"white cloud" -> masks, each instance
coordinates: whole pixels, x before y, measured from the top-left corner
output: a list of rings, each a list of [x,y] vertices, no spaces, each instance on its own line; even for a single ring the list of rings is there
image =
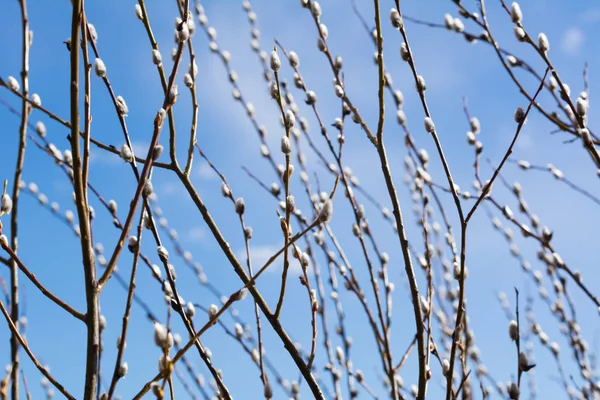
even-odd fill
[[[217,178],[217,174],[213,171],[209,164],[205,162],[202,162],[198,165],[197,170],[197,175],[202,178],[208,180],[214,180]]]
[[[251,252],[251,259],[254,272],[256,272],[265,265],[268,260],[279,250],[279,247],[272,245],[260,245],[256,246],[251,246],[250,250]],[[267,268],[266,272],[278,273],[282,270],[283,262],[283,256],[281,255]],[[290,255],[290,267],[289,272],[294,275],[298,276],[302,274],[302,269],[298,261]],[[246,260],[246,253],[244,248],[237,252],[238,260]]]
[[[148,142],[140,141],[133,141],[131,144],[134,155],[137,157],[145,158],[147,156],[148,150],[150,144]]]
[[[600,8],[596,8],[594,9],[586,10],[582,16],[580,17],[584,22],[593,23],[600,21]]]
[[[521,150],[527,150],[531,148],[532,148],[533,142],[532,137],[528,134],[523,134],[521,135],[520,135],[516,143],[516,146]]]
[[[97,147],[92,147],[90,151],[90,163],[98,164],[113,165],[121,165],[126,163],[120,158],[119,154],[115,154]],[[120,147],[118,147],[117,150],[120,150]]]
[[[571,27],[565,31],[562,37],[561,42],[561,47],[562,51],[568,54],[578,54],[580,51],[583,44],[585,38],[582,30],[577,27]]]
[[[204,229],[200,227],[192,227],[194,228],[190,228],[186,236],[186,239],[191,242],[201,242],[205,239],[206,235],[206,233]]]
[[[169,196],[173,196],[181,193],[185,191],[185,190],[182,186],[182,185],[177,182],[173,181],[168,181],[161,184],[157,192],[161,195]]]

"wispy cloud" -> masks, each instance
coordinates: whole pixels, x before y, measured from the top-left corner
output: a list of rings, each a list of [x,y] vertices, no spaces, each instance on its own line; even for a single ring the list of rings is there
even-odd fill
[[[275,245],[260,245],[251,247],[251,260],[255,271],[262,267],[280,248]],[[290,267],[289,272],[294,275],[298,276],[302,274],[302,269],[298,261],[294,258],[290,256]],[[278,273],[282,270],[283,262],[283,258],[281,255],[272,265],[267,268],[267,272]],[[247,259],[245,249],[242,249],[237,252],[238,259],[243,260]]]
[[[594,23],[600,21],[600,8],[596,8],[588,10],[581,16],[582,21],[590,23]]]
[[[204,162],[202,162],[198,165],[197,170],[197,175],[203,179],[210,180],[215,180],[217,179],[217,175],[211,168],[208,163]]]
[[[140,141],[133,141],[132,144],[132,149],[135,156],[145,158],[148,152],[149,144],[148,142]]]
[[[569,54],[574,55],[579,53],[582,47],[585,37],[583,32],[580,28],[576,27],[571,27],[564,32],[561,41],[561,50],[565,53]]]
[[[194,242],[196,243],[204,241],[206,237],[206,231],[201,227],[193,227],[188,230],[186,237],[185,235],[185,238],[190,242]]]
[[[159,186],[159,191],[158,191],[160,195],[171,196],[175,195],[179,193],[182,193],[184,190],[180,184],[176,182],[172,181],[167,181],[163,183]]]

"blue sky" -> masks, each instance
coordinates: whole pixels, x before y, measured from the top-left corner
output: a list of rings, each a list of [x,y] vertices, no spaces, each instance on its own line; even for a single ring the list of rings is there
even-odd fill
[[[405,23],[418,69],[428,82],[427,99],[456,183],[473,192],[473,156],[464,136],[469,127],[462,109],[462,97],[467,97],[470,112],[481,120],[484,154],[497,163],[506,150],[515,128],[512,116],[516,106],[527,106],[489,46],[468,43],[456,33]],[[258,265],[282,244],[275,201],[240,169],[244,165],[269,185],[276,177],[260,154],[258,138],[243,108],[233,100],[227,74],[217,56],[209,51],[206,35],[200,30],[193,36],[198,66],[199,123],[198,143],[226,176],[235,194],[246,199],[247,223],[253,227],[253,264]],[[483,207],[469,228],[467,293],[470,320],[482,358],[494,378],[506,382],[514,376],[515,350],[506,333],[507,321],[496,299],[499,291],[507,292],[512,303],[514,286],[526,294],[538,291],[529,277],[523,274],[501,234],[494,231]],[[115,93],[124,97],[130,109],[127,123],[136,154],[146,154],[153,118],[162,103],[161,89],[143,26],[135,17],[133,1],[109,1],[86,4],[87,17],[99,33],[98,46]],[[504,171],[510,182],[518,180],[531,210],[555,232],[553,242],[563,258],[581,272],[591,288],[598,279],[597,226],[600,216],[597,205],[553,178],[548,172],[524,171],[509,163]],[[550,40],[550,58],[574,95],[583,90],[583,63],[589,62],[591,102],[598,91],[600,8],[593,2],[523,1],[524,25],[533,37],[543,30]],[[74,234],[26,193],[22,197],[20,250],[23,260],[43,283],[77,308],[84,309],[84,286],[78,246]],[[302,73],[309,88],[317,91],[320,116],[329,124],[340,113],[331,85],[332,75],[325,58],[317,49],[317,35],[312,18],[297,2],[254,1],[263,50],[270,51],[275,37],[288,49],[299,53]],[[43,297],[22,277],[28,324],[27,337],[34,352],[76,397],[82,394],[85,353],[84,328]],[[243,96],[255,105],[257,121],[268,129],[268,141],[278,163],[284,160],[277,150],[282,132],[277,106],[269,97],[258,58],[250,49],[250,28],[240,1],[205,1],[209,24],[216,29],[219,46],[229,51]],[[44,106],[64,118],[68,117],[69,55],[62,42],[70,35],[70,4],[65,0],[56,4],[30,2],[29,17],[35,40],[31,49],[30,91],[40,94]],[[330,49],[343,57],[347,93],[371,127],[377,122],[376,72],[372,44],[346,0],[323,1],[323,22],[328,25]],[[239,282],[182,186],[173,176],[157,169],[153,181],[168,225],[177,230],[181,244],[202,264],[209,279],[224,295],[238,289]],[[578,142],[565,145],[566,135],[549,133],[554,129],[538,113],[531,113],[512,156],[542,166],[553,162],[566,176],[598,197],[596,170]],[[392,343],[395,360],[400,358],[415,331],[401,253],[390,226],[361,196],[380,248],[390,254],[390,278],[395,284]],[[420,148],[428,149],[432,159],[430,170],[435,182],[445,182],[433,142],[423,131],[423,114],[408,66],[399,59],[400,35],[390,28],[387,14],[393,2],[382,2],[386,66],[404,95],[408,125]],[[255,398],[262,393],[256,367],[236,343],[215,326],[203,338],[235,399]],[[134,305],[125,355],[130,374],[118,385],[117,393],[128,399],[155,373],[159,351],[153,344],[152,325]],[[363,370],[368,383],[382,396],[380,364],[365,316],[354,296],[341,291],[349,330],[355,342],[351,352],[355,367]],[[221,197],[219,180],[197,155],[191,178],[236,254],[243,254],[243,238],[232,205]],[[135,186],[130,169],[118,157],[93,148],[90,181],[107,199],[115,199],[120,205],[119,216],[123,219]],[[391,209],[375,150],[357,127],[348,122],[344,159],[370,193]],[[32,182],[64,211],[72,207],[70,185],[64,174],[30,141],[27,148],[24,181]],[[402,182],[405,151],[401,130],[395,122],[393,99],[387,98],[386,144],[412,243],[422,253],[422,238],[414,219],[409,191]],[[21,44],[18,2],[6,3],[0,16],[0,77],[19,76]],[[305,290],[293,275],[281,321],[292,337],[308,349],[310,343],[310,318]],[[102,81],[92,79],[93,135],[103,142],[120,147],[124,139]],[[112,279],[102,298],[102,312],[109,322],[105,336],[104,375],[111,374],[126,292]],[[334,228],[371,300],[366,267],[351,229],[350,209],[340,190],[335,200]],[[543,65],[529,47],[516,41],[509,18],[496,2],[488,2],[489,21],[499,43],[543,72]],[[147,0],[148,13],[168,71],[170,67],[175,4]],[[12,179],[19,118],[0,106],[0,179]],[[550,354],[535,341],[536,377],[539,398],[556,398],[556,370]],[[177,258],[178,288],[184,298],[207,306],[218,301]],[[445,12],[457,16],[453,2],[434,0],[426,2],[402,2],[404,14],[442,24]],[[180,161],[184,156],[192,105],[180,71],[177,81],[181,92],[176,108]],[[270,328],[263,324],[267,354],[287,380],[298,379],[293,364]],[[594,352],[598,332],[597,310],[571,285],[583,331]],[[164,322],[166,311],[160,289],[144,267],[138,276],[137,292]],[[93,199],[98,218],[94,221],[94,237],[109,251],[119,237],[106,211]],[[30,122],[44,121],[49,139],[61,150],[68,148],[67,131],[35,110]],[[546,305],[537,299],[534,310],[545,331],[565,349],[566,344]],[[258,283],[270,305],[276,302],[280,280],[279,265]],[[318,174],[322,188],[328,191],[333,181],[303,140],[310,170]],[[42,396],[38,373],[23,353],[23,365],[34,399]],[[325,149],[312,113],[303,103],[301,92],[293,92],[302,114],[308,118],[315,141]],[[536,246],[515,234],[519,248],[536,269],[544,268],[536,258]],[[9,363],[8,329],[0,323],[0,362]],[[435,365],[429,391],[431,399],[442,392],[440,367]],[[513,196],[497,183],[494,196],[518,210]],[[401,373],[407,386],[416,382],[413,356]],[[126,278],[131,267],[131,254],[125,251],[117,265]],[[298,181],[293,188],[300,207],[307,212],[309,204]],[[247,300],[239,306],[244,321],[253,322],[252,302]],[[370,1],[356,0],[370,24],[374,13]],[[0,90],[0,98],[18,109],[21,104],[7,90]],[[457,233],[457,219],[449,196],[443,197]],[[145,232],[144,252],[154,257],[155,247]],[[198,372],[209,376],[195,353],[189,354]],[[291,84],[293,72],[284,61],[281,75]],[[517,71],[530,92],[537,84]],[[560,357],[568,371],[573,365],[566,351]],[[316,365],[324,366],[324,350],[319,346]],[[551,99],[546,93],[539,101],[551,108]],[[182,386],[176,381],[177,397],[185,398]],[[598,125],[592,109],[589,124],[592,129]],[[466,1],[464,6],[475,11],[476,1]],[[466,23],[466,31],[480,33],[478,28]],[[284,393],[275,385],[275,398],[284,398]],[[0,276],[8,282],[8,269],[0,269]],[[319,369],[329,391],[330,379]],[[483,167],[482,176],[488,177],[492,170]],[[334,328],[335,315],[330,314],[330,329]],[[424,284],[422,271],[418,271],[420,285]],[[224,321],[233,328],[230,316]]]

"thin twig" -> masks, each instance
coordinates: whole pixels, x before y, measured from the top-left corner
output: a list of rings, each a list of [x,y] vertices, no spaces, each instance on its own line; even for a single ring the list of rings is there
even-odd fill
[[[0,301],[0,310],[3,314],[11,331],[16,337],[20,344],[28,355],[33,363],[44,376],[67,398],[71,400],[76,400],[61,384],[57,382],[51,374],[42,365],[37,359],[29,347],[27,342],[19,333],[16,326],[12,321],[2,301]]]

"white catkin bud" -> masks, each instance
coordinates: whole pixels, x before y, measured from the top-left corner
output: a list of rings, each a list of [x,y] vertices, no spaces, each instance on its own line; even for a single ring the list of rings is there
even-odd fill
[[[253,104],[251,103],[247,103],[246,108],[247,115],[250,117],[253,117],[255,112],[255,109]]]
[[[343,129],[343,122],[340,117],[336,118],[333,124],[334,127],[339,130]]]
[[[297,54],[293,51],[291,51],[288,56],[290,64],[293,68],[297,68],[299,65],[299,58]]]
[[[128,239],[128,249],[132,252],[134,252],[138,245],[138,238],[135,236],[130,236]]]
[[[588,109],[588,101],[582,97],[578,97],[576,103],[576,107],[577,111],[580,116],[585,117],[587,113]]]
[[[333,210],[333,206],[332,202],[329,198],[327,199],[326,199],[321,208],[321,210],[319,216],[319,221],[325,223],[330,221],[332,217]]]
[[[524,160],[520,160],[518,163],[519,167],[524,170],[530,169],[531,165],[528,161]]]
[[[323,38],[327,39],[328,35],[328,29],[326,25],[322,23],[319,26],[320,31],[323,37]]]
[[[519,124],[524,123],[525,117],[525,112],[523,108],[519,107],[515,110],[514,117],[515,122]]]
[[[526,34],[524,30],[521,27],[517,26],[514,29],[514,34],[518,41],[523,42],[524,42],[526,38]]]
[[[162,154],[164,149],[164,148],[162,145],[158,144],[158,145],[154,147],[153,154],[152,156],[154,161],[158,160]]]
[[[98,77],[103,78],[106,76],[106,71],[107,73],[106,67],[102,59],[98,58],[97,57],[95,61],[94,68],[95,72]]]
[[[396,8],[392,8],[390,11],[390,19],[393,27],[399,29],[403,28],[403,22],[401,17],[400,14]]]
[[[159,246],[157,249],[157,253],[162,262],[166,262],[167,259],[168,261],[169,254],[167,250],[164,246]]]
[[[185,309],[185,313],[188,318],[192,319],[195,315],[195,307],[193,303],[189,302],[186,305]]]
[[[442,372],[445,377],[449,372],[450,366],[450,365],[448,360],[446,359],[444,359],[442,363]]]
[[[400,50],[401,59],[404,61],[408,61],[410,58],[410,54],[407,47],[406,43],[402,43]]]
[[[63,154],[63,158],[64,162],[68,165],[72,165],[73,160],[71,151],[67,149],[68,150],[65,150]]]
[[[550,76],[548,82],[548,86],[550,90],[555,91],[558,86],[558,84],[554,76]]]
[[[160,51],[157,49],[153,49],[152,54],[152,60],[155,65],[161,65],[162,63],[162,57]]]
[[[127,375],[128,371],[128,364],[129,363],[125,362],[119,367],[118,372],[118,376],[119,378],[123,378]]]
[[[208,313],[209,319],[213,319],[217,314],[219,310],[218,306],[214,304],[211,304],[208,309]]]
[[[41,100],[40,96],[36,93],[35,93],[31,96],[31,100],[34,105],[38,107],[40,107],[42,103]]]
[[[0,216],[5,214],[9,214],[12,210],[13,204],[12,200],[8,194],[4,193],[1,198]]]
[[[519,398],[520,392],[519,387],[516,383],[512,382],[511,382],[508,388],[508,393],[511,400],[518,400]]]
[[[236,323],[235,326],[235,335],[238,340],[241,340],[243,336],[244,330],[243,332],[243,328],[240,323]]]
[[[176,84],[172,84],[171,88],[169,90],[168,96],[167,100],[168,104],[172,105],[175,104],[176,101],[178,96],[178,85]]]
[[[454,31],[456,31],[458,33],[462,33],[464,30],[464,24],[460,18],[455,18],[454,21]]]
[[[400,125],[405,125],[406,123],[406,116],[405,112],[401,109],[398,109],[397,112],[397,120]]]
[[[314,17],[317,19],[321,16],[321,8],[320,4],[316,1],[313,1],[310,3],[311,7],[311,11]]]
[[[342,364],[343,364],[344,360],[344,353],[341,347],[339,346],[337,346],[336,349],[336,357],[339,363]]]
[[[188,39],[190,34],[189,32],[189,28],[187,23],[180,22],[177,26],[175,30],[175,35],[178,43],[184,42]]]
[[[107,320],[106,322],[106,317],[104,315],[100,315],[99,320],[99,328],[100,330],[104,330],[106,328]]]
[[[503,212],[506,218],[510,220],[512,220],[514,216],[514,215],[512,211],[508,205],[505,205],[503,208]]]
[[[14,91],[17,92],[20,90],[20,85],[18,81],[12,76],[9,76],[7,79],[7,85],[9,89]]]
[[[245,203],[243,198],[241,197],[235,200],[235,210],[237,214],[241,215],[244,213],[245,209]]]
[[[135,6],[135,10],[136,16],[139,20],[143,20],[143,14],[142,9],[140,5],[136,3]]]
[[[426,91],[427,87],[426,82],[423,76],[419,75],[417,78],[417,90],[422,92]]]
[[[435,130],[435,126],[433,120],[429,117],[425,117],[424,121],[424,125],[427,132],[429,133],[433,133]]]
[[[336,56],[334,63],[334,66],[337,71],[339,71],[342,69],[343,65],[343,58],[340,56]]]
[[[523,371],[527,369],[529,364],[528,361],[527,356],[526,354],[521,352],[519,355],[519,369]]]
[[[255,363],[257,363],[259,360],[259,353],[257,349],[255,348],[253,348],[251,352],[252,358]]]
[[[522,20],[523,15],[520,7],[518,3],[517,2],[513,2],[511,6],[511,19],[513,23],[517,24],[521,22]]]
[[[444,21],[446,29],[450,30],[454,30],[454,18],[449,14],[445,14],[444,19]]]
[[[307,105],[314,105],[317,101],[317,96],[315,92],[313,91],[308,91],[306,94],[306,99],[305,101]]]
[[[44,123],[40,121],[38,121],[35,126],[36,133],[41,137],[44,138],[46,135],[47,131]]]
[[[221,186],[221,192],[223,196],[224,197],[230,197],[231,195],[231,191],[227,183],[223,182]]]
[[[291,143],[290,139],[286,136],[283,136],[281,142],[281,150],[285,155],[289,155],[291,152]]]
[[[196,29],[196,27],[194,19],[190,16],[187,21],[187,26],[191,36],[192,35],[193,35]]]
[[[279,98],[279,87],[276,82],[273,81],[269,86],[269,90],[271,98],[275,100],[278,100]]]
[[[161,271],[159,266],[155,264],[153,264],[152,267],[151,267],[154,274],[159,279],[161,279]]]
[[[189,88],[192,88],[194,84],[193,79],[189,73],[186,73],[184,76],[184,85]]]
[[[126,103],[122,96],[118,96],[116,100],[117,105],[117,109],[120,115],[125,116],[128,114],[128,110],[129,111]]]
[[[146,180],[143,190],[143,195],[147,197],[151,195],[154,192],[152,183],[148,180],[147,182]]]
[[[580,136],[582,139],[584,146],[589,146],[591,143],[591,136],[588,129],[586,128],[582,128],[584,129],[579,129],[578,132]]]
[[[133,161],[134,155],[133,157],[133,153],[130,148],[127,144],[123,144],[120,151],[120,156],[125,162],[129,162]]]
[[[271,51],[270,60],[270,65],[271,69],[275,72],[279,71],[281,67],[281,62],[276,50]]]
[[[163,348],[168,344],[168,332],[166,327],[162,324],[155,322],[154,325],[154,339],[155,343],[158,347]]]
[[[209,37],[211,40],[215,40],[217,36],[217,33],[215,28],[214,27],[210,27],[207,29],[207,33]]]
[[[263,157],[269,157],[270,153],[268,148],[265,144],[261,145],[261,153]]]
[[[481,128],[479,119],[475,117],[471,117],[469,123],[470,123],[471,131],[476,134],[478,134]]]
[[[295,122],[295,115],[293,111],[291,110],[287,110],[285,114],[285,123],[287,128],[290,128],[294,126]]]
[[[272,183],[270,190],[273,195],[278,196],[281,190],[279,185],[278,184],[274,182],[275,183]]]
[[[469,131],[468,133],[467,131],[467,135],[468,143],[471,145],[473,145],[477,142],[475,134],[471,131]]]
[[[549,49],[549,42],[547,37],[545,33],[540,33],[538,37],[538,45],[541,51],[543,52],[547,52]]]
[[[162,125],[166,118],[166,111],[165,109],[161,107],[158,111],[157,115],[159,116],[160,120],[160,124]]]
[[[563,175],[562,171],[555,167],[553,167],[549,169],[555,178],[560,180],[563,179],[564,175]]]
[[[509,324],[509,336],[514,342],[519,336],[519,331],[517,322],[515,320],[511,320]]]
[[[355,375],[356,380],[360,383],[363,382],[364,378],[364,375],[362,371],[360,370],[356,370]]]

